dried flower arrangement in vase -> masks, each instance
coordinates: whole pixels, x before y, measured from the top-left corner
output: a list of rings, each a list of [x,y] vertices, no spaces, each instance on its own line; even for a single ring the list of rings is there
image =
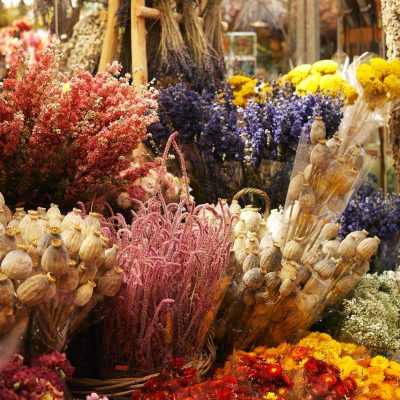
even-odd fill
[[[108,377],[116,374],[115,368],[121,365],[125,366],[126,374],[144,374],[160,368],[173,358],[179,356],[189,361],[197,357],[203,346],[230,280],[226,269],[229,263],[231,246],[232,220],[229,212],[222,208],[217,212],[207,206],[197,206],[188,196],[188,187],[180,202],[166,205],[161,193],[140,206],[138,211],[134,213],[132,223],[129,227],[120,218],[110,222],[120,224],[120,229],[115,233],[114,226],[105,226],[101,232],[121,247],[117,260],[126,274],[126,283],[119,296],[108,304],[112,312],[106,318],[102,326],[102,335],[100,356],[102,360],[103,374]],[[175,134],[170,137],[164,155],[159,176],[165,175],[165,165],[170,146],[174,146],[180,158],[184,176],[187,182],[187,178],[183,156],[175,144]],[[205,217],[209,213],[214,213],[216,220],[212,223]]]

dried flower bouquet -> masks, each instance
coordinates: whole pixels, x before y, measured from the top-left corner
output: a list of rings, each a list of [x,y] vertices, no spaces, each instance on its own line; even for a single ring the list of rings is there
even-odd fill
[[[106,318],[102,327],[101,355],[103,366],[103,373],[108,377],[114,375],[116,367],[123,365],[129,374],[142,374],[161,367],[175,356],[183,357],[189,360],[201,350],[230,280],[226,270],[229,263],[231,245],[232,221],[229,212],[222,211],[218,213],[206,206],[196,206],[186,192],[180,202],[166,205],[161,193],[140,206],[139,210],[133,214],[133,222],[129,227],[119,218],[116,222],[121,226],[115,235],[114,227],[104,227],[102,232],[121,247],[118,260],[126,275],[126,283],[121,292],[109,305],[112,311]],[[165,174],[165,164],[170,145],[174,145],[179,155],[185,178],[186,174],[182,155],[175,145],[175,134],[170,137],[164,155],[160,176]],[[204,213],[214,212],[217,220],[213,225],[205,218]]]
[[[132,152],[146,135],[147,126],[157,120],[155,94],[151,89],[133,87],[129,82],[129,76],[119,77],[121,67],[117,64],[111,65],[107,72],[93,75],[77,67],[69,74],[58,72],[59,57],[56,51],[49,47],[39,53],[36,64],[30,65],[24,57],[22,49],[14,52],[7,77],[3,82],[0,98],[0,189],[8,199],[9,204],[14,206],[24,202],[27,206],[35,206],[53,201],[65,206],[72,206],[78,200],[85,201],[92,200],[110,190],[121,188],[129,190],[132,183],[147,173],[151,165],[137,166],[132,156]]]
[[[27,336],[26,348],[30,353],[39,354],[55,350],[60,351],[65,349],[69,338],[85,319],[96,304],[106,296],[114,296],[120,289],[123,278],[122,269],[116,264],[117,246],[109,246],[107,238],[100,236],[100,214],[94,213],[83,215],[81,210],[76,208],[63,217],[58,207],[54,204],[47,210],[41,207],[36,210],[29,210],[27,214],[22,208],[17,208],[13,216],[3,201],[0,205],[2,211],[6,209],[6,217],[1,221],[6,227],[1,224],[0,240],[0,340],[5,339],[7,344],[11,336],[21,331],[21,321],[25,321],[30,316],[29,332]],[[0,199],[4,200],[1,194]]]

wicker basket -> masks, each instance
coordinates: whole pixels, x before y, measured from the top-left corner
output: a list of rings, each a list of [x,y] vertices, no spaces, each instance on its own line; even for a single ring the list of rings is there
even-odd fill
[[[260,198],[264,201],[264,210],[263,215],[265,218],[269,216],[270,210],[270,205],[271,203],[269,195],[267,193],[260,189],[254,188],[243,188],[238,192],[234,195],[233,200],[237,200],[238,201],[243,197],[247,195],[249,195],[252,197],[256,196]]]
[[[159,374],[157,373],[142,377],[110,379],[106,380],[83,378],[73,378],[68,381],[68,386],[71,393],[75,396],[85,396],[93,392],[95,392],[102,396],[106,396],[112,399],[114,398],[119,399],[129,397],[133,391],[143,388],[145,383],[151,378],[156,376]],[[212,328],[209,333],[203,350],[198,357],[185,365],[185,367],[193,367],[197,369],[200,376],[204,376],[211,368],[216,358],[216,348],[214,342],[214,329]]]

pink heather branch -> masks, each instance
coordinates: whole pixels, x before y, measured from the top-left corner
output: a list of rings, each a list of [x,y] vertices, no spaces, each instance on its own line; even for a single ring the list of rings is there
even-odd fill
[[[132,373],[145,373],[161,367],[173,357],[190,357],[201,349],[205,342],[202,335],[206,318],[213,305],[214,294],[218,289],[228,264],[231,246],[232,219],[227,211],[222,211],[222,215],[217,215],[216,222],[212,223],[202,216],[210,206],[196,206],[188,197],[179,203],[166,205],[160,192],[158,196],[141,205],[133,215],[133,220],[128,232],[124,222],[119,219],[117,224],[122,228],[114,234],[111,229],[116,220],[104,223],[104,230],[110,238],[121,246],[118,261],[126,275],[126,284],[122,289],[119,296],[111,300],[109,306],[111,310],[102,327],[102,361],[104,375],[110,374],[116,365],[127,365]],[[168,148],[175,144],[174,135],[170,140]],[[165,152],[162,166],[165,166],[166,156]],[[161,174],[166,169],[161,168]]]
[[[118,78],[119,68],[116,64],[109,72],[99,73],[94,76],[76,67],[69,75],[59,72],[57,53],[50,47],[39,53],[35,64],[30,64],[24,59],[22,49],[17,49],[12,58],[9,71],[3,83],[3,88],[0,94],[0,165],[2,169],[0,176],[0,189],[14,204],[24,200],[36,205],[46,203],[50,198],[58,203],[70,205],[78,199],[90,201],[101,196],[107,191],[122,188],[133,194],[137,193],[133,182],[147,174],[153,164],[137,166],[132,156],[132,152],[146,135],[148,125],[157,120],[155,93],[148,89],[132,87],[125,77]]]

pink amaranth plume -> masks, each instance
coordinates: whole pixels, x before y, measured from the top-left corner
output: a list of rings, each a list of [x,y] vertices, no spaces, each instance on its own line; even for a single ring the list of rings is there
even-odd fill
[[[104,225],[102,233],[121,246],[118,261],[126,274],[126,284],[121,291],[109,304],[111,310],[102,327],[101,350],[103,373],[109,376],[117,365],[127,366],[130,373],[143,373],[160,368],[173,358],[180,357],[189,358],[201,350],[222,298],[229,281],[225,273],[228,264],[231,247],[232,219],[228,211],[222,209],[219,215],[215,209],[207,205],[196,206],[189,196],[187,187],[185,198],[178,203],[166,204],[160,190],[158,196],[140,205],[139,210],[135,212],[131,226],[127,226],[122,216],[118,215]],[[183,156],[175,144],[176,133],[169,138],[160,170],[160,175],[166,172],[165,163],[172,144],[181,160],[184,177],[188,183]],[[205,210],[209,210],[215,214],[215,221],[211,222],[202,216]],[[121,227],[118,231],[113,230],[114,225]]]

